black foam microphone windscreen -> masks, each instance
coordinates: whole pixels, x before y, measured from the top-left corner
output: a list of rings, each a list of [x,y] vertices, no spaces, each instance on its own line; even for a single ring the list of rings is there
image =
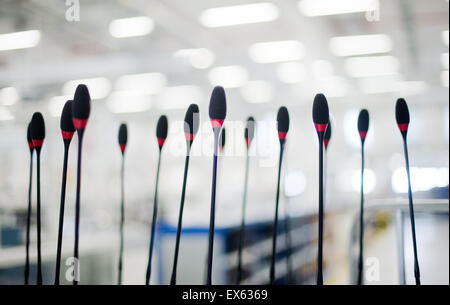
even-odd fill
[[[284,144],[288,130],[289,130],[289,115],[288,111],[286,107],[283,106],[279,108],[277,116],[277,125],[278,133],[280,144]]]
[[[251,116],[247,118],[246,125],[244,132],[244,135],[246,143],[247,149],[249,148],[254,137],[255,133],[255,121],[253,117]]]
[[[364,142],[366,137],[369,126],[369,114],[367,110],[366,109],[362,109],[359,114],[358,119],[358,129],[360,136],[362,142]]]
[[[65,104],[61,115],[60,124],[63,140],[71,140],[75,131],[75,128],[73,124],[72,115],[72,105],[73,101],[69,100],[65,103]]]
[[[216,86],[213,90],[210,100],[209,109],[209,114],[213,128],[220,128],[223,124],[227,112],[226,99],[224,88],[220,86]]]
[[[45,138],[45,123],[42,114],[39,112],[35,112],[32,117],[31,126],[31,135],[34,148],[39,149],[42,147],[43,142]]]
[[[156,133],[157,138],[159,147],[160,149],[161,150],[167,137],[168,131],[168,120],[166,116],[164,115],[162,115],[158,120],[157,124]]]
[[[186,141],[188,142],[188,146],[189,148],[192,143],[194,139],[194,138],[198,131],[199,127],[199,108],[197,104],[191,104],[188,108],[185,115],[184,122],[184,130]]]
[[[406,102],[403,98],[399,98],[396,103],[396,107],[395,111],[396,119],[398,126],[401,132],[403,137],[405,138],[407,133],[410,120],[409,110]]]
[[[84,130],[86,126],[90,113],[90,103],[91,99],[90,96],[89,91],[86,85],[82,84],[77,86],[74,96],[72,107],[72,112],[73,124],[77,131]]]
[[[118,142],[122,153],[123,154],[126,148],[127,142],[127,125],[124,123],[122,123],[119,128],[118,138]]]
[[[327,126],[329,122],[329,112],[327,100],[325,96],[320,93],[315,96],[313,106],[313,121],[315,125],[316,130],[318,133],[323,132],[325,132]]]

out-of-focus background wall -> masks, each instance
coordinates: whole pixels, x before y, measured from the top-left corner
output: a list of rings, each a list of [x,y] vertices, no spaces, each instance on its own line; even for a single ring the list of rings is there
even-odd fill
[[[87,83],[92,97],[92,109],[84,140],[81,221],[81,283],[116,283],[120,200],[120,151],[116,140],[120,122],[128,122],[129,142],[126,153],[125,188],[126,207],[124,284],[139,284],[144,282],[158,151],[154,127],[159,115],[166,114],[169,120],[169,133],[162,157],[159,197],[159,226],[152,282],[167,284],[170,277],[175,228],[178,215],[185,151],[182,121],[189,103],[199,103],[201,118],[199,135],[194,142],[188,180],[178,276],[180,283],[203,283],[209,215],[212,154],[212,133],[208,116],[209,96],[214,85],[224,85],[227,94],[226,145],[219,162],[215,283],[232,283],[234,278],[237,231],[240,222],[245,162],[244,121],[251,114],[257,121],[256,138],[251,149],[247,213],[248,233],[244,260],[246,264],[245,283],[267,283],[277,172],[278,144],[275,119],[278,106],[285,105],[289,109],[291,121],[282,173],[281,220],[288,214],[292,221],[292,283],[314,283],[315,273],[318,172],[317,139],[311,118],[312,101],[317,92],[327,95],[334,132],[326,156],[326,284],[354,283],[354,236],[358,231],[354,223],[359,212],[360,143],[356,126],[359,109],[368,108],[370,115],[370,126],[366,144],[366,166],[365,187],[367,205],[406,206],[407,186],[401,137],[395,122],[394,108],[397,97],[405,97],[410,108],[411,122],[408,136],[414,196],[418,203],[417,225],[420,260],[425,283],[448,283],[449,79],[448,0],[291,0],[287,1],[217,0],[180,1],[176,0],[66,1],[2,0],[0,8],[0,283],[23,283],[25,218],[27,206],[29,154],[26,141],[26,127],[34,111],[44,114],[47,134],[42,151],[42,196],[44,283],[53,282],[63,150],[59,126],[59,116],[65,101],[72,98],[77,83]],[[375,257],[379,265],[379,277],[370,283],[396,284],[400,282],[396,236],[403,231],[405,243],[406,281],[412,283],[412,252],[408,211],[404,209],[404,231],[396,229],[396,207],[389,209],[373,209],[368,218],[366,257]],[[64,259],[72,255],[76,174],[76,136],[70,150],[64,233]],[[36,234],[35,218],[33,213],[31,255],[35,263]],[[280,284],[285,276],[284,256],[280,254],[277,267]],[[284,247],[284,235],[280,232],[280,252]],[[34,177],[33,208],[36,193]],[[33,263],[31,281],[35,278]]]

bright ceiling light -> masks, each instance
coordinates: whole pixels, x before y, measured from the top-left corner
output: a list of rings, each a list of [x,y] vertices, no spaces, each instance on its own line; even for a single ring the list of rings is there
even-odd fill
[[[449,30],[446,30],[441,32],[441,37],[444,44],[448,47],[449,45]]]
[[[316,60],[312,63],[311,67],[312,73],[316,80],[326,80],[333,76],[334,70],[334,69],[332,65],[329,61],[325,60]]]
[[[6,87],[1,89],[0,90],[0,104],[4,105],[5,106],[10,106],[15,104],[20,98],[19,94],[16,88],[12,87]]]
[[[306,70],[305,66],[301,63],[297,62],[289,62],[285,63],[281,63],[277,65],[276,73],[279,80],[282,82],[290,84],[298,83],[304,81],[306,78]]]
[[[372,94],[389,93],[394,92],[399,95],[404,96],[410,96],[424,93],[428,90],[429,86],[426,82],[422,81],[399,81],[397,77],[393,78],[378,77],[380,78],[365,78],[360,80],[359,84],[362,92],[366,94]]]
[[[48,109],[50,113],[51,116],[56,117],[60,117],[64,106],[66,102],[66,101],[74,99],[73,98],[73,96],[65,95],[63,96],[55,96],[51,98],[48,104]]]
[[[13,120],[15,118],[14,116],[8,108],[3,106],[0,106],[0,121],[4,121]]]
[[[394,83],[394,91],[398,93],[400,95],[406,97],[404,96],[409,96],[421,94],[427,91],[429,87],[429,86],[426,82],[422,81],[404,81],[400,82]]]
[[[214,86],[219,85],[225,88],[235,88],[243,86],[247,82],[248,78],[248,73],[246,69],[241,66],[235,65],[231,66],[221,66],[213,68],[209,72],[208,76],[210,83]]]
[[[101,99],[106,97],[110,93],[111,89],[111,85],[110,81],[106,78],[102,77],[97,77],[99,78],[94,78],[74,80],[68,82],[63,85],[62,93],[65,95],[73,96],[75,92],[76,88],[79,84],[84,84],[88,87],[91,99]]]
[[[441,74],[440,79],[441,77],[441,82],[444,87],[449,87],[449,70],[445,70],[447,71],[442,71]]]
[[[303,15],[308,16],[320,16],[353,13],[373,11],[379,8],[379,0],[301,0],[298,4],[298,8]]]
[[[158,96],[157,98],[158,108],[169,110],[170,109],[183,109],[187,108],[190,104],[194,103],[201,104],[203,97],[203,93],[200,87],[193,85],[183,85],[181,86],[166,87]]]
[[[30,48],[34,47],[39,43],[40,39],[40,30],[28,30],[30,31],[25,31],[9,33],[5,34],[0,34],[0,51],[7,50],[21,49],[26,48]]]
[[[113,20],[109,25],[109,31],[111,35],[116,38],[123,38],[130,37],[143,36],[148,34],[152,32],[154,28],[154,21],[150,18],[146,16],[141,16],[139,17],[135,17],[119,19]]]
[[[328,80],[320,81],[316,82],[314,86],[313,86],[315,93],[320,92],[324,94],[325,96],[330,97],[344,97],[348,93],[349,85],[346,79],[342,77],[336,76],[334,76],[327,79]]]
[[[183,59],[193,67],[197,69],[205,69],[210,67],[214,63],[215,57],[214,53],[208,49],[204,48],[198,48],[196,49],[182,49],[175,52],[174,55],[175,56]]]
[[[365,77],[385,75],[393,75],[398,73],[399,67],[399,63],[396,57],[390,56],[375,56],[371,57],[358,57],[350,58],[346,59],[345,63],[345,67],[348,74],[352,77]]]
[[[260,80],[255,80],[253,81],[249,81],[245,86],[241,88],[241,92],[242,96],[247,102],[252,103],[264,103],[268,102],[273,98],[274,94],[274,90],[272,86],[269,82]]]
[[[361,55],[383,53],[390,52],[392,49],[392,41],[390,37],[386,35],[382,34],[375,34],[373,35],[366,35],[348,36],[334,37],[330,39],[329,45],[332,53],[336,56],[346,56]]]
[[[293,61],[302,59],[305,55],[305,49],[302,43],[298,41],[294,40],[288,40],[284,41],[278,41],[264,42],[256,43],[250,46],[249,51],[249,55],[251,59],[257,63],[270,63],[288,61]]]
[[[166,86],[167,82],[167,79],[165,75],[161,73],[153,72],[155,73],[148,73],[134,74],[124,75],[118,78],[115,83],[115,89],[118,91],[133,91],[142,94],[155,94],[161,91],[162,88]]]
[[[107,104],[108,109],[113,113],[129,113],[144,112],[151,108],[152,103],[151,96],[147,94],[143,94],[135,91],[116,91],[112,92],[108,99]]]
[[[442,54],[441,55],[441,63],[444,69],[448,70],[449,68],[449,53],[444,53]]]
[[[199,18],[202,25],[206,27],[221,27],[245,24],[268,22],[275,20],[279,17],[279,12],[277,7],[271,3],[263,2],[261,3],[256,3],[232,6],[212,8],[204,10],[201,14]]]

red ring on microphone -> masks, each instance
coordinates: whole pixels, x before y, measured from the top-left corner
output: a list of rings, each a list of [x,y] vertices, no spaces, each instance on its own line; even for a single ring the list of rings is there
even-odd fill
[[[85,129],[86,125],[87,125],[88,119],[79,119],[73,118],[73,124],[76,130],[77,129]]]

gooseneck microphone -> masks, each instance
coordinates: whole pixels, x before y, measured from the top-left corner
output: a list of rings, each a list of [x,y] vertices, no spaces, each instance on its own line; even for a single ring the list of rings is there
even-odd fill
[[[161,115],[157,123],[156,133],[159,149],[158,161],[157,168],[154,198],[153,212],[151,228],[151,233],[149,249],[149,256],[147,269],[146,276],[146,285],[150,285],[152,256],[153,252],[154,237],[157,218],[157,200],[159,176],[160,169],[161,155],[162,149],[165,141],[167,137],[168,129],[168,121],[166,115]]]
[[[323,285],[323,231],[324,223],[323,216],[324,218],[323,199],[323,149],[324,135],[328,125],[329,121],[329,113],[328,104],[326,98],[323,94],[317,94],[314,99],[312,115],[319,141],[319,201],[318,224],[318,252],[317,285]]]
[[[245,233],[245,219],[246,209],[247,193],[248,183],[249,161],[249,149],[251,144],[254,137],[255,129],[255,122],[254,118],[250,116],[247,120],[245,129],[244,134],[246,145],[245,175],[244,184],[243,199],[241,219],[241,224],[239,233],[238,256],[237,271],[237,275],[236,284],[239,285],[242,279],[242,249],[244,241]]]
[[[122,263],[123,259],[124,239],[124,217],[125,212],[124,203],[124,172],[125,158],[124,156],[127,143],[127,125],[124,123],[122,123],[119,128],[118,137],[118,141],[121,152],[122,157],[121,168],[121,193],[120,216],[120,244],[119,251],[118,274],[118,285],[122,285]]]
[[[363,252],[364,230],[364,166],[364,145],[369,125],[369,115],[368,110],[364,109],[360,111],[358,119],[358,131],[360,136],[361,142],[361,183],[360,216],[360,225],[359,248],[358,273],[358,285],[361,285],[363,282]]]
[[[74,252],[75,263],[73,285],[78,285],[79,273],[78,275],[79,267],[79,231],[80,209],[81,172],[82,158],[82,147],[83,137],[90,113],[90,96],[89,91],[86,85],[82,84],[77,86],[72,104],[72,120],[78,136],[78,149],[77,172],[76,200],[75,207],[75,229]]]
[[[213,163],[212,186],[211,197],[210,220],[209,234],[208,253],[206,285],[211,285],[212,282],[213,247],[214,241],[215,215],[216,186],[217,170],[217,164],[219,144],[219,138],[224,121],[226,117],[226,111],[227,113],[225,90],[220,86],[216,86],[213,90],[211,95],[209,107],[209,113],[214,135],[214,148]]]
[[[408,153],[407,144],[407,135],[410,119],[408,107],[406,102],[403,98],[397,99],[396,108],[396,120],[401,133],[403,138],[404,154],[405,155],[406,169],[408,180],[408,189],[409,205],[410,217],[412,233],[413,249],[414,253],[414,273],[415,277],[416,285],[421,285],[420,276],[420,272],[418,259],[416,238],[415,225],[415,221],[412,195],[410,175],[410,170]]]
[[[31,211],[32,207],[31,206],[32,184],[33,160],[33,154],[34,148],[32,140],[32,127],[30,122],[27,128],[27,140],[30,153],[29,181],[28,194],[28,206],[27,210],[26,231],[26,241],[25,250],[26,254],[24,271],[25,285],[29,285],[29,255],[30,233],[30,229]]]
[[[184,130],[186,141],[187,146],[183,180],[181,198],[178,221],[176,239],[174,255],[174,260],[172,273],[170,282],[171,286],[176,284],[177,263],[178,261],[179,246],[182,227],[182,221],[184,205],[187,177],[189,164],[190,152],[192,144],[197,133],[199,128],[199,108],[197,104],[191,104],[187,110],[184,121]]]
[[[60,266],[61,262],[62,240],[63,234],[64,212],[65,204],[66,184],[67,172],[68,160],[69,148],[75,129],[72,119],[72,101],[70,100],[65,103],[65,104],[61,114],[60,125],[64,146],[64,156],[63,165],[62,182],[60,204],[60,210],[58,231],[57,252],[56,259],[55,276],[55,280],[54,285],[60,285]]]
[[[276,197],[275,212],[273,229],[272,246],[272,252],[270,270],[270,284],[273,285],[275,280],[275,267],[276,245],[277,237],[278,217],[278,213],[279,199],[281,174],[282,160],[284,149],[284,145],[286,140],[286,136],[289,129],[289,115],[288,111],[286,107],[283,106],[279,108],[277,116],[277,121],[278,135],[280,144],[279,161],[278,171],[277,188]]]
[[[41,205],[40,182],[40,154],[41,150],[45,137],[45,125],[43,117],[40,112],[35,112],[32,117],[31,126],[31,131],[33,146],[36,151],[37,163],[37,211],[36,209],[37,217],[37,285],[42,285],[42,279],[41,256]]]

